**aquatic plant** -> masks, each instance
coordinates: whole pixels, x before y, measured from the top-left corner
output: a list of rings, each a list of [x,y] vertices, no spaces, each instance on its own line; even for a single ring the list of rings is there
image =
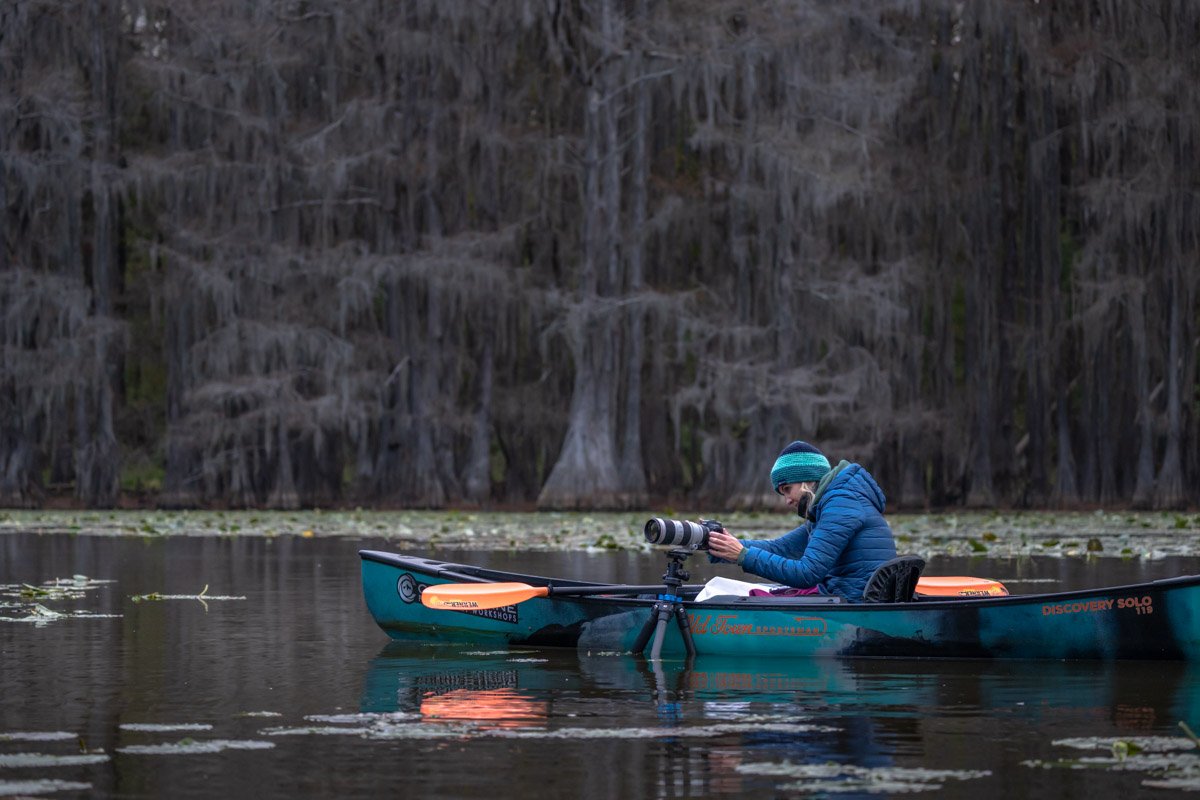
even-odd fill
[[[148,594],[131,596],[131,601],[135,603],[169,600],[198,600],[207,611],[207,601],[220,601],[245,600],[246,596],[234,596],[208,595],[208,586],[207,583],[197,595],[171,595],[154,592]]]
[[[986,777],[992,774],[990,770],[947,770],[897,767],[893,766],[869,768],[848,764],[827,763],[815,764],[797,764],[785,761],[781,763],[752,763],[735,766],[738,773],[797,779],[779,786],[779,790],[809,793],[885,793],[889,794],[939,790],[949,781],[965,781]]]
[[[31,780],[8,781],[0,780],[0,796],[10,796],[37,795],[61,792],[82,792],[89,791],[93,786],[89,783],[51,779],[35,779]]]
[[[1104,753],[1097,756],[1069,757],[1049,760],[1035,759],[1022,762],[1025,766],[1037,768],[1095,769],[1145,772],[1151,775],[1141,782],[1145,787],[1182,789],[1194,791],[1200,790],[1200,746],[1200,740],[1186,723],[1182,721],[1178,725],[1185,735],[1181,737],[1157,736],[1133,737],[1086,737],[1055,740],[1052,745]]]
[[[132,745],[116,748],[116,752],[124,754],[149,755],[188,755],[220,753],[229,750],[253,750],[270,749],[276,747],[273,742],[254,740],[226,740],[222,739],[206,740],[197,740],[186,738],[174,743]]]

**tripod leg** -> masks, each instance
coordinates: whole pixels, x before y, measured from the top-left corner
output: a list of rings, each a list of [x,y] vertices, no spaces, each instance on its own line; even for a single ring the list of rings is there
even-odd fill
[[[670,613],[668,608],[664,607],[658,615],[652,648],[650,658],[653,661],[659,661],[663,642],[667,625],[667,618]]]
[[[632,647],[632,652],[636,654],[642,654],[655,629],[658,618],[658,603],[652,608],[651,613],[641,629]]]
[[[692,657],[696,655],[696,650],[690,628],[690,622],[685,609],[682,605],[676,605],[674,609],[675,616],[686,650],[687,656]]]

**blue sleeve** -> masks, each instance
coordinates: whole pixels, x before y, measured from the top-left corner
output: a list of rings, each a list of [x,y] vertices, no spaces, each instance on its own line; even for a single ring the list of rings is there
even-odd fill
[[[812,524],[806,521],[803,525],[778,538],[765,540],[743,540],[742,545],[747,548],[754,547],[778,555],[790,558],[799,558],[808,546]]]
[[[806,523],[784,535],[774,539],[760,540],[740,540],[744,548],[754,547],[791,558],[799,558],[807,546],[809,539],[809,532],[812,526],[811,521]],[[709,563],[732,563],[709,554]]]
[[[809,541],[802,553],[795,555],[759,545],[748,547],[742,566],[744,571],[796,588],[810,588],[817,585],[828,576],[851,539],[861,525],[860,510],[857,503],[851,498],[843,495],[833,495],[822,510],[819,521],[808,534]],[[788,537],[781,537],[780,542]]]

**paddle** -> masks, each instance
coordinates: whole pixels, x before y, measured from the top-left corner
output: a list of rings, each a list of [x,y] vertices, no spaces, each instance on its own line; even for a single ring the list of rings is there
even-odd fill
[[[1005,596],[1010,593],[1001,582],[990,579],[962,576],[923,576],[917,581],[916,594],[929,597],[965,597]]]
[[[517,604],[531,599],[558,596],[649,594],[661,593],[664,589],[663,585],[645,585],[543,586],[539,587],[517,582],[497,582],[493,583],[450,583],[426,587],[420,596],[422,604],[431,609],[454,610],[486,610]],[[999,582],[987,579],[955,576],[926,576],[919,579],[916,590],[919,595],[947,597],[954,596],[964,597],[1006,595],[1007,591]],[[685,587],[696,589],[703,587]]]
[[[512,605],[536,598],[554,596],[579,596],[609,594],[638,594],[663,592],[663,584],[640,586],[620,585],[572,586],[544,586],[538,587],[516,582],[499,582],[495,583],[451,583],[425,587],[421,595],[421,601],[424,606],[434,609],[463,610],[484,610]]]

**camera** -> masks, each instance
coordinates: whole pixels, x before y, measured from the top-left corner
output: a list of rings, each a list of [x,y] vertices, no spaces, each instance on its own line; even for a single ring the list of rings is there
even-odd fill
[[[653,518],[647,521],[644,530],[645,539],[651,544],[702,550],[708,550],[709,532],[722,530],[724,526],[718,521],[701,519],[698,523],[686,520],[677,520],[662,518]]]

